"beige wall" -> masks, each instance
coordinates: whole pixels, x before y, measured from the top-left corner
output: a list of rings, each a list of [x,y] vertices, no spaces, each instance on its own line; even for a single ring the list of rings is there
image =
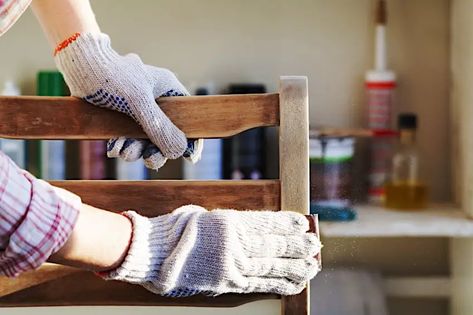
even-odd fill
[[[135,1],[93,0],[93,5],[103,30],[111,35],[115,49],[123,53],[132,51],[141,55],[145,62],[174,69],[186,85],[193,86],[213,81],[220,89],[231,82],[245,81],[266,83],[270,90],[277,89],[278,76],[282,74],[303,74],[309,76],[311,105],[310,114],[311,125],[360,126],[363,115],[363,74],[372,64],[372,35],[371,18],[374,0],[141,0]],[[389,0],[390,22],[389,35],[390,63],[400,79],[397,98],[399,110],[417,111],[420,116],[420,131],[419,138],[423,161],[421,171],[431,185],[433,200],[446,200],[450,199],[448,156],[449,152],[448,127],[449,0]],[[26,93],[34,93],[34,78],[37,70],[54,67],[50,49],[33,16],[28,12],[12,30],[0,39],[0,82],[10,77],[20,82]],[[417,250],[410,246],[401,257],[391,257],[390,273],[402,274],[406,266],[400,262]],[[439,264],[445,267],[443,257],[447,245],[441,240],[432,263],[432,270]],[[257,305],[271,305],[266,314],[277,313],[277,302],[262,302]],[[172,314],[167,311],[136,309],[134,313]],[[235,314],[252,314],[245,308],[230,311]],[[79,314],[93,314],[85,309],[74,309]],[[336,240],[346,248],[351,243],[347,240]],[[0,310],[0,314],[16,314],[11,310]],[[205,312],[185,312],[197,315]],[[379,248],[384,246],[375,242]]]
[[[203,84],[211,80],[219,87],[225,87],[228,83],[240,81],[265,82],[271,91],[277,88],[279,74],[304,74],[309,76],[311,108],[310,114],[311,124],[327,124],[341,126],[359,126],[363,113],[363,74],[372,64],[372,34],[371,19],[374,0],[208,0],[142,0],[136,1],[94,0],[93,5],[103,30],[111,35],[115,49],[123,53],[132,51],[141,55],[145,62],[172,68],[188,86]],[[389,5],[390,14],[389,45],[391,52],[390,63],[399,76],[398,109],[415,111],[420,114],[420,132],[419,139],[422,150],[422,173],[431,185],[433,200],[448,200],[450,171],[448,165],[448,46],[449,0],[390,0]],[[33,16],[29,12],[0,41],[0,82],[9,77],[21,81],[27,93],[34,93],[33,81],[36,70],[54,67],[50,49]]]

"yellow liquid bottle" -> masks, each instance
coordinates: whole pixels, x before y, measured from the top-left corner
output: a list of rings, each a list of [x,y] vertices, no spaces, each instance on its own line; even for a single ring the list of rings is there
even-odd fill
[[[413,114],[401,114],[399,117],[400,141],[399,145],[393,157],[391,173],[390,177],[385,186],[385,207],[402,210],[419,210],[427,206],[428,194],[428,190],[426,185],[419,180],[419,159],[415,139],[417,124],[417,117]]]

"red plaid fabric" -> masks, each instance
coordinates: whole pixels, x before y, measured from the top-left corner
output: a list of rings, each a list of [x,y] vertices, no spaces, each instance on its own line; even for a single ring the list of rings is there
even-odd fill
[[[0,0],[0,36],[6,32],[18,19],[24,12],[27,9],[31,2],[31,0]]]
[[[0,151],[0,275],[15,276],[25,271],[37,268],[64,245],[73,230],[82,202],[78,196],[59,188],[52,186],[46,182],[36,178],[26,171],[21,169],[9,158]]]

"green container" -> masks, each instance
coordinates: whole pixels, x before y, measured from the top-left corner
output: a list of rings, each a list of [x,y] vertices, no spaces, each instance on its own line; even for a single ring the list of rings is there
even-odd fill
[[[27,169],[34,175],[39,178],[52,179],[62,179],[63,175],[64,161],[59,158],[51,159],[53,161],[45,160],[45,157],[55,153],[62,156],[64,151],[64,141],[27,140]],[[66,96],[70,95],[69,90],[65,82],[61,73],[57,71],[40,71],[37,75],[37,89],[36,94],[39,96]],[[51,163],[57,164],[52,166]],[[47,144],[47,150],[45,150]]]

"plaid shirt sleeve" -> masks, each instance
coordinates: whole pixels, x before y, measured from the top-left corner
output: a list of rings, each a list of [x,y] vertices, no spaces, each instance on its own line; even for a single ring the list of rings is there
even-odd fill
[[[0,0],[0,36],[4,34],[19,18],[29,6],[32,0]]]
[[[0,275],[15,276],[25,271],[37,268],[64,245],[73,230],[82,202],[78,196],[59,188],[52,186],[46,182],[36,178],[26,171],[21,169],[10,159],[0,151]]]

